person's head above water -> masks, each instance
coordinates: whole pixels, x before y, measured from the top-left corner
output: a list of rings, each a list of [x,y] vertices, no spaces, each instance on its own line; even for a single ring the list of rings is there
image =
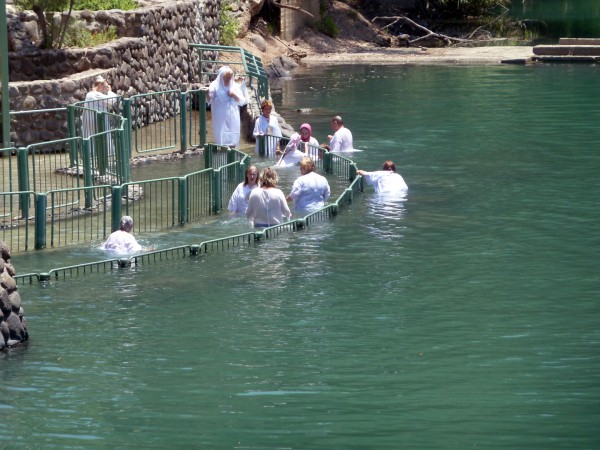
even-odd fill
[[[133,228],[133,221],[132,217],[128,216],[123,216],[120,221],[120,227],[119,229],[126,232],[130,232]]]
[[[386,160],[383,164],[382,170],[386,171],[390,171],[394,172],[396,171],[396,167],[393,161],[389,160],[387,162]]]

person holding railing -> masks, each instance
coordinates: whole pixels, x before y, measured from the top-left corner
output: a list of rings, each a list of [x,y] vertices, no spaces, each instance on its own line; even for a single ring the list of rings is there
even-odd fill
[[[207,92],[207,102],[211,104],[213,134],[214,142],[218,145],[228,146],[233,148],[239,145],[240,141],[240,107],[246,104],[246,98],[237,82],[233,79],[234,75],[233,70],[228,66],[224,66],[219,69],[217,77],[209,86]]]
[[[260,139],[264,139],[264,151],[266,156],[274,156],[280,149],[280,138],[282,137],[282,133],[278,123],[278,119],[273,115],[271,114],[273,107],[272,101],[264,100],[261,103],[261,115],[256,120],[253,134],[256,139],[255,153],[259,155]]]
[[[279,224],[291,218],[291,212],[289,208],[284,194],[277,186],[278,177],[276,172],[271,167],[263,169],[259,178],[259,188],[252,191],[248,201],[248,207],[246,213],[247,218],[252,222],[254,227],[267,227]]]
[[[300,168],[301,176],[294,181],[291,192],[285,200],[293,200],[295,210],[299,210],[308,211],[323,208],[331,193],[327,179],[323,176],[315,172],[315,165],[313,160],[309,157],[304,157],[300,162]]]
[[[102,250],[112,251],[113,252],[123,254],[128,254],[143,251],[142,247],[131,233],[133,226],[133,219],[129,216],[123,216],[120,221],[120,225],[119,229],[111,234],[106,242],[101,247]]]
[[[351,131],[345,127],[341,116],[334,116],[331,121],[331,126],[334,132],[334,135],[328,135],[329,144],[322,145],[331,152],[338,152],[353,151],[353,137]]]
[[[317,160],[319,156],[317,148],[319,144],[318,140],[312,136],[312,130],[311,125],[307,123],[303,123],[300,127],[299,133],[301,138],[302,151],[308,156],[310,156],[313,160]]]
[[[374,187],[376,193],[387,194],[400,194],[405,193],[408,189],[408,187],[402,176],[396,172],[396,167],[393,161],[389,160],[383,163],[382,170],[370,172],[362,170],[357,170],[357,174],[363,177],[368,184]]]
[[[253,189],[258,188],[258,177],[259,173],[258,168],[254,165],[250,165],[245,172],[245,178],[243,182],[238,185],[232,195],[228,204],[228,210],[235,214],[241,214],[246,213],[249,198]]]

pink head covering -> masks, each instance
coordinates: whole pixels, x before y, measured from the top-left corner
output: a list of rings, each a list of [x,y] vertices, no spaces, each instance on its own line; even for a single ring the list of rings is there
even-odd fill
[[[308,136],[305,137],[301,135],[301,140],[304,142],[308,142],[310,139],[312,134],[312,130],[311,126],[307,123],[303,123],[300,127],[300,130],[302,130],[302,128],[305,128],[309,131]]]

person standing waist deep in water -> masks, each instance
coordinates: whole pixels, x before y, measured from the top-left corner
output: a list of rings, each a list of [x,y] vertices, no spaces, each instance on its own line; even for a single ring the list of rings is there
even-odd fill
[[[291,213],[285,197],[283,193],[277,186],[278,177],[276,172],[270,168],[266,168],[261,173],[259,179],[259,188],[252,191],[249,198],[246,213],[247,218],[253,222],[254,227],[266,227],[279,224],[291,218]]]

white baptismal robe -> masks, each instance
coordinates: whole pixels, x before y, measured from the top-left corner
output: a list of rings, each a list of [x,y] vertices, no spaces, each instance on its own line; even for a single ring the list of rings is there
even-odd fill
[[[256,183],[252,186],[251,186],[242,182],[236,188],[232,195],[228,204],[228,211],[235,213],[245,213],[247,209],[248,202],[250,194],[252,190],[258,187]]]
[[[298,177],[293,184],[290,195],[294,202],[294,206],[296,210],[315,210],[323,207],[330,195],[330,187],[326,178],[314,172],[309,173]]]
[[[377,193],[400,193],[409,189],[402,176],[392,171],[388,171],[380,170],[381,171],[367,172],[364,175],[365,181],[374,188]]]
[[[117,230],[111,234],[106,242],[102,245],[102,249],[105,250],[112,251],[116,253],[126,254],[138,252],[142,250],[142,248],[133,235],[125,231],[121,230]]]
[[[277,119],[272,113],[268,119],[261,114],[256,120],[253,134],[256,139],[255,151],[257,155],[259,152],[259,141],[258,136],[267,134],[271,136],[276,136],[281,139],[282,133]],[[274,156],[276,151],[278,139],[271,137],[265,137],[265,155]]]
[[[330,142],[330,151],[335,152],[353,151],[353,139],[352,134],[348,128],[342,127],[335,132]]]

